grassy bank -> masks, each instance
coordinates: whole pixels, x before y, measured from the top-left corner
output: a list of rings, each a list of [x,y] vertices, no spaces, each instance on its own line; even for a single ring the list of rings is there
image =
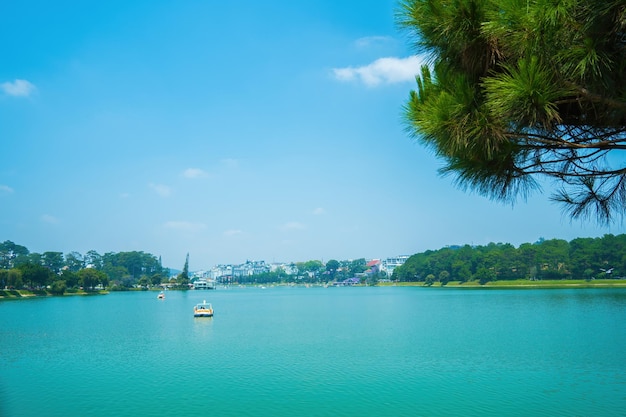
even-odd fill
[[[47,290],[0,290],[0,299],[17,299],[22,298],[37,297],[54,296],[56,295]],[[104,290],[98,291],[68,290],[62,295],[93,295],[106,294],[109,292]]]
[[[621,287],[626,288],[626,280],[605,279],[603,280],[533,280],[514,280],[492,281],[481,285],[478,281],[461,282],[459,281],[450,281],[444,287],[457,288],[604,288]],[[379,283],[378,286],[412,286],[429,287],[423,282],[402,282],[398,283]],[[437,282],[430,287],[442,287],[441,283]]]

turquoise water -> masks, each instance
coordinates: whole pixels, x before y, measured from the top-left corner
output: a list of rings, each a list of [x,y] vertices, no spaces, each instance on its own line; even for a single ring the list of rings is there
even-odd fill
[[[104,296],[72,296],[0,302],[0,416],[273,416],[614,416],[626,413],[626,289],[530,290],[474,290],[388,287],[348,288],[306,288],[272,287],[220,289],[215,291],[168,292],[165,300],[156,300],[157,292],[112,293]],[[205,299],[214,305],[215,318],[193,318],[193,305]]]

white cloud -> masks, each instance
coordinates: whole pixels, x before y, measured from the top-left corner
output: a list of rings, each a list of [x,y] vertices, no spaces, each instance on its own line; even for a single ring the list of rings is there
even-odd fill
[[[50,224],[55,224],[59,223],[59,220],[55,217],[51,215],[47,214],[43,214],[40,218],[42,222]]]
[[[281,227],[281,229],[285,231],[298,230],[302,230],[306,228],[307,227],[303,224],[298,222],[288,222]]]
[[[33,84],[25,80],[17,79],[13,82],[7,82],[0,84],[0,87],[5,94],[12,96],[16,96],[27,97],[37,89]]]
[[[171,194],[171,188],[165,185],[159,184],[150,183],[149,186],[152,189],[160,196],[164,198],[169,197]]]
[[[169,221],[164,224],[165,228],[177,231],[188,232],[197,232],[206,228],[206,225],[202,223],[196,223],[184,221]]]
[[[368,37],[363,37],[358,39],[355,41],[355,45],[359,48],[366,48],[371,46],[375,44],[388,42],[394,39],[388,36],[366,36]]]
[[[341,81],[360,81],[369,86],[375,86],[383,83],[390,84],[410,81],[414,81],[416,76],[420,71],[421,67],[425,62],[423,58],[418,56],[412,56],[405,58],[388,57],[378,59],[368,65],[360,67],[333,68],[333,73],[335,78]]]
[[[230,229],[232,230],[227,230],[223,232],[223,235],[228,237],[235,236],[243,234],[243,231],[236,229]]]
[[[9,186],[0,184],[0,193],[5,193],[9,194],[14,192],[14,190],[10,187]]]
[[[230,158],[225,158],[220,161],[223,166],[230,169],[235,169],[239,167],[239,161],[238,159]]]
[[[203,178],[208,176],[208,173],[201,169],[195,168],[188,168],[183,172],[183,176],[190,179]]]
[[[318,207],[313,210],[313,214],[316,215],[322,215],[326,213],[326,210],[324,208]]]

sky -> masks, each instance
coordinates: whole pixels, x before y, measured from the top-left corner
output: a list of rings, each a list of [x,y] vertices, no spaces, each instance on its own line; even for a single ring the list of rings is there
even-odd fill
[[[104,252],[143,251],[161,258],[164,266],[181,269],[188,253],[190,270],[208,269],[217,264],[236,264],[251,260],[283,262],[374,259],[413,254],[452,245],[520,244],[545,239],[571,239],[624,233],[623,223],[603,227],[591,222],[571,221],[550,198],[550,185],[511,206],[456,188],[452,177],[438,176],[442,162],[408,135],[401,115],[423,59],[416,55],[410,37],[395,24],[396,1],[275,0],[230,2],[207,0],[22,1],[0,3],[0,57],[0,241],[10,240],[35,252]]]

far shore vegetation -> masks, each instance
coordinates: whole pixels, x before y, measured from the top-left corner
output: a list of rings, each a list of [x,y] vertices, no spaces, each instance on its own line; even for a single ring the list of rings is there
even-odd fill
[[[608,234],[598,238],[579,238],[569,241],[553,239],[521,244],[518,248],[508,243],[493,243],[483,246],[452,246],[414,254],[389,274],[380,260],[368,261],[364,258],[340,261],[332,259],[324,263],[318,260],[290,263],[258,274],[212,277],[218,285],[382,285],[463,288],[559,288],[626,287],[626,234],[616,235]],[[102,255],[92,250],[83,255],[77,252],[65,254],[58,252],[31,253],[27,248],[7,240],[0,244],[0,298],[20,298],[33,296],[106,294],[110,291],[152,290],[165,288],[184,290],[189,289],[197,278],[189,270],[189,255],[185,260],[182,271],[175,275],[170,274],[170,269],[162,266],[160,258],[144,252],[110,252]]]

